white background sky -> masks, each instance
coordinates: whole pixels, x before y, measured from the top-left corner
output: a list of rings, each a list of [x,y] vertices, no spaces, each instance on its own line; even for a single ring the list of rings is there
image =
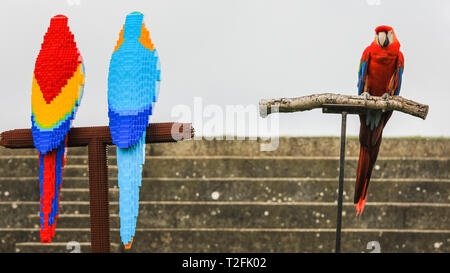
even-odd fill
[[[2,0],[0,6],[0,93],[0,131],[30,127],[30,96],[34,64],[51,17],[57,14],[69,16],[69,25],[85,61],[87,77],[84,96],[73,126],[107,125],[107,77],[110,58],[127,13],[137,10],[143,12],[153,40],[161,56],[162,74],[161,92],[152,122],[175,121],[170,112],[174,106],[181,104],[192,106],[194,97],[202,97],[204,105],[216,104],[224,109],[225,105],[256,104],[264,98],[294,97],[325,92],[356,94],[357,70],[362,52],[373,40],[375,27],[384,23],[394,28],[405,57],[405,67],[401,96],[430,105],[430,111],[426,121],[398,112],[394,114],[385,130],[384,136],[450,136],[450,1],[442,0],[302,0],[177,0],[139,1],[135,0],[117,1],[83,0]],[[340,135],[340,117],[333,115],[323,115],[320,110],[280,115],[280,135]],[[352,115],[348,121],[348,135],[357,135],[359,131],[359,119]]]

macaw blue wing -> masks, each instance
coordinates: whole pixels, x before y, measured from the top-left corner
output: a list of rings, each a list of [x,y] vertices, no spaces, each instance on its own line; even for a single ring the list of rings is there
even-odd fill
[[[399,95],[401,87],[402,78],[403,68],[399,68],[397,76],[397,88],[395,90],[394,95],[397,96]]]
[[[369,58],[370,56],[368,48],[366,48],[366,49],[363,53],[360,63],[358,73],[358,85],[357,83],[358,91],[358,95],[361,95],[364,91],[365,81],[366,83],[367,77],[367,73]]]
[[[394,95],[397,96],[400,94],[401,85],[402,81],[402,76],[404,68],[404,58],[402,53],[400,51],[397,63],[397,67],[396,82],[397,83],[395,88]]]

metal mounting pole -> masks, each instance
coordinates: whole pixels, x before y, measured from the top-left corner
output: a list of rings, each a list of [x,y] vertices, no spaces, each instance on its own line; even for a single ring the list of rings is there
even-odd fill
[[[340,161],[339,174],[338,197],[338,202],[337,219],[336,238],[336,242],[335,253],[340,253],[341,241],[341,235],[342,213],[343,194],[344,172],[345,154],[346,132],[346,124],[347,112],[342,112],[341,134],[340,153]]]

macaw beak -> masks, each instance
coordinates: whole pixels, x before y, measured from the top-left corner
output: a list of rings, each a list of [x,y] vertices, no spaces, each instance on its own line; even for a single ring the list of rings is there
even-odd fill
[[[383,48],[388,46],[390,43],[389,39],[386,32],[382,31],[384,32],[381,32],[377,33],[377,41],[379,45]]]

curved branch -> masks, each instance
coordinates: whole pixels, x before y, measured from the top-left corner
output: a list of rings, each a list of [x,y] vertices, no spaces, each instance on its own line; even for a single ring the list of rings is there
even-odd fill
[[[259,101],[259,108],[261,117],[267,117],[268,114],[279,112],[294,112],[311,110],[317,108],[322,108],[323,105],[328,104],[334,104],[359,106],[370,109],[386,111],[395,110],[414,116],[425,119],[428,113],[429,106],[412,101],[399,96],[390,96],[388,101],[387,101],[380,97],[372,96],[365,101],[363,96],[353,96],[329,93],[325,93],[321,94],[316,94],[295,98],[267,99]]]

